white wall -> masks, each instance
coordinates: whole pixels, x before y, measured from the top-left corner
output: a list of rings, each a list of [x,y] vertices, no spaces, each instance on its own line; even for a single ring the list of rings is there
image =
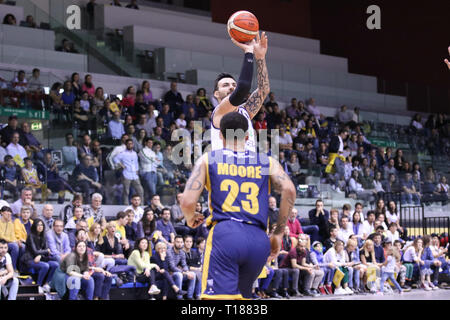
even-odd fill
[[[16,26],[5,25],[1,24],[0,27],[0,43],[6,45],[10,45],[40,49],[51,50],[55,50],[55,36],[54,31],[48,30],[39,29]]]

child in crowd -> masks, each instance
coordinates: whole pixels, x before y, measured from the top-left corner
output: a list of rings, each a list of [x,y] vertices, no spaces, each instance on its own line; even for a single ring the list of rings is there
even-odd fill
[[[383,295],[385,281],[389,279],[399,291],[399,294],[403,294],[403,291],[399,284],[396,280],[394,275],[395,271],[396,263],[400,261],[400,253],[391,246],[386,251],[387,256],[383,265],[381,275],[380,288],[379,295]]]
[[[334,274],[335,269],[333,263],[326,263],[324,260],[323,250],[322,243],[318,241],[315,241],[312,246],[310,257],[313,264],[317,265],[321,268],[324,273],[324,276],[318,288],[319,292],[323,295],[332,294],[332,288],[331,286]]]

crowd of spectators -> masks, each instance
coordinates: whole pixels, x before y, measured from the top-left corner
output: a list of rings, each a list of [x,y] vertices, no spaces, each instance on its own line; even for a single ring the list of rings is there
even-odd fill
[[[62,149],[62,165],[56,165],[50,149],[46,149],[32,133],[28,122],[18,123],[17,117],[11,116],[6,127],[2,128],[0,150],[2,190],[9,193],[13,218],[9,218],[6,206],[4,223],[16,224],[21,231],[7,239],[13,269],[34,273],[43,293],[48,292],[50,279],[56,279],[53,285],[61,295],[76,300],[78,292],[61,288],[58,283],[66,277],[78,278],[86,298],[105,299],[112,284],[130,280],[127,273],[149,286],[150,297],[199,299],[201,260],[208,231],[204,225],[194,230],[186,226],[179,204],[181,194],[177,195],[175,204],[170,208],[162,207],[159,193],[166,185],[181,191],[193,165],[174,163],[172,149],[179,141],[172,141],[172,134],[177,128],[194,135],[194,121],[201,121],[203,130],[208,129],[215,100],[207,98],[206,90],[201,88],[184,99],[173,81],[161,100],[153,96],[149,82],[145,81],[137,88],[130,85],[122,96],[106,95],[103,88],[95,86],[91,75],[87,74],[81,82],[79,73],[74,73],[68,81],[52,84],[46,105],[55,117],[53,126],[72,124],[75,129],[66,134],[66,144]],[[280,162],[296,185],[304,184],[308,174],[317,174],[324,181],[332,184],[335,191],[360,200],[352,215],[350,205],[327,212],[320,201],[309,214],[309,221],[301,221],[296,210],[291,211],[281,257],[267,266],[255,286],[255,297],[277,296],[357,293],[384,288],[378,280],[392,279],[390,271],[397,256],[388,246],[398,242],[411,252],[407,230],[399,224],[397,204],[447,203],[449,190],[445,175],[429,167],[425,170],[404,158],[402,149],[382,148],[371,144],[365,133],[367,126],[357,109],[348,112],[344,105],[335,117],[325,117],[311,98],[306,104],[293,98],[290,106],[281,111],[272,92],[254,121],[254,129],[280,129],[280,135],[275,138],[280,150]],[[44,91],[37,68],[27,81],[23,71],[11,82],[10,89],[26,93]],[[429,282],[429,275],[408,266],[405,278],[398,278],[402,291],[418,277],[423,288],[432,288],[436,281],[436,272]],[[430,130],[418,130],[416,134],[431,137],[430,132],[438,132],[441,147],[448,143],[448,121],[445,115],[439,115],[437,121],[431,121]],[[54,219],[53,207],[46,199],[54,192],[58,193],[58,203],[64,203],[67,191],[73,194],[73,203],[65,207],[59,219]],[[117,215],[115,222],[106,222],[100,203],[132,205]],[[55,233],[57,247],[62,250],[56,259],[50,252],[53,245],[44,235],[50,230]],[[41,201],[47,203],[39,217],[32,201],[36,193],[42,193]],[[277,217],[276,197],[269,200],[271,229]],[[406,265],[425,261],[417,243],[413,260],[407,255]],[[402,275],[403,266],[397,261],[395,273]],[[104,188],[107,183],[113,184],[113,193]],[[77,265],[81,272],[73,272],[69,265]],[[363,206],[376,208],[363,214]],[[385,260],[388,271],[384,274],[381,267]],[[411,124],[416,128],[421,119],[416,118]],[[440,262],[445,254],[438,250]],[[376,253],[376,259],[371,258],[371,251]],[[27,253],[29,246],[37,250]],[[444,155],[447,148],[438,148]],[[198,211],[203,211],[199,202]]]

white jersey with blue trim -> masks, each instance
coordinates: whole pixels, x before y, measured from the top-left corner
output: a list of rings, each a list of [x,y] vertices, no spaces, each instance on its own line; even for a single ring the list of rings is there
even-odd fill
[[[256,148],[255,131],[254,131],[250,115],[247,111],[243,106],[243,104],[238,107],[238,112],[246,117],[248,122],[248,138],[245,145],[245,150],[248,151],[256,152]],[[215,128],[213,123],[214,111],[211,118],[211,150],[216,150],[223,149],[223,142],[220,138],[220,128]]]

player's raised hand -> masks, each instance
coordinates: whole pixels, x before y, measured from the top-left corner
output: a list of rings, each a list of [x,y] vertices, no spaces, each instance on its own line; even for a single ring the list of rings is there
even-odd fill
[[[237,41],[233,38],[230,38],[233,43],[238,47],[242,49],[245,53],[253,53],[254,51],[254,45],[256,42],[254,38],[252,41],[246,43],[242,43]]]
[[[262,32],[261,36],[259,35],[259,31],[256,37],[256,40],[254,44],[254,55],[256,59],[264,59],[267,52],[268,46],[268,40],[267,36],[265,32]]]
[[[201,225],[204,221],[204,215],[200,213],[195,213],[189,221],[186,221],[186,222],[189,227],[194,229]]]
[[[444,61],[447,65],[450,70],[450,61],[447,59],[444,60]],[[448,48],[449,54],[450,56],[450,45]]]

